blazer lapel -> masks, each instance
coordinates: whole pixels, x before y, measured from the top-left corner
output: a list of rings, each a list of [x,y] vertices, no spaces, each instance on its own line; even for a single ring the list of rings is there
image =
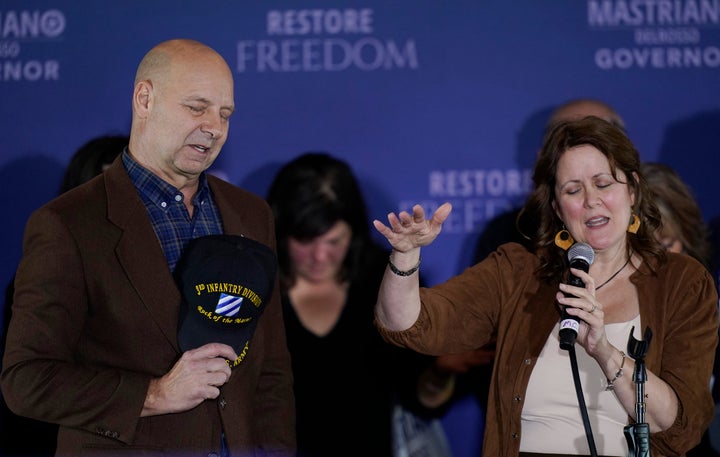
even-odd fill
[[[108,219],[120,228],[123,232],[116,248],[116,254],[119,262],[126,272],[130,282],[161,331],[175,350],[180,351],[177,341],[177,333],[181,295],[169,269],[163,252],[143,204],[119,157],[105,173],[108,205]]]
[[[251,234],[247,233],[251,225],[244,218],[237,208],[242,207],[242,202],[238,201],[233,201],[231,197],[223,193],[219,179],[211,175],[207,174],[208,182],[216,204],[222,217],[223,231],[227,234],[249,236],[252,238]]]

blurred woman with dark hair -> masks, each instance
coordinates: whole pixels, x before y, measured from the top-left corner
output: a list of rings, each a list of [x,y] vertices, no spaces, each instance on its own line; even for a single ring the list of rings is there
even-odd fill
[[[387,457],[392,455],[391,422],[394,402],[404,395],[408,406],[415,391],[410,385],[420,370],[421,356],[400,349],[383,341],[374,325],[374,303],[389,253],[371,239],[366,207],[358,183],[348,163],[324,153],[306,153],[286,164],[277,174],[268,192],[268,201],[275,215],[285,325],[294,374],[297,417],[297,443],[299,457],[359,456]]]
[[[661,214],[662,226],[656,233],[656,238],[668,251],[683,253],[690,255],[710,269],[712,252],[709,237],[709,230],[703,219],[703,215],[691,190],[671,167],[660,163],[645,162],[641,166],[641,171],[655,196],[654,200]]]

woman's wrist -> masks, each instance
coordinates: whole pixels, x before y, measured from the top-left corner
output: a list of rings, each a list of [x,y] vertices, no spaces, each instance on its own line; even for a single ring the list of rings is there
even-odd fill
[[[399,268],[394,264],[392,260],[392,255],[388,259],[388,265],[390,269],[395,275],[405,277],[409,276],[416,272],[420,268],[421,259],[419,258],[416,264],[412,267],[408,269],[404,270]]]
[[[414,248],[410,250],[403,252],[393,249],[390,254],[389,259],[389,263],[393,265],[397,270],[406,271],[411,269],[420,263],[420,248]]]
[[[627,353],[613,346],[610,346],[611,350],[610,356],[605,359],[606,361],[601,367],[606,377],[605,391],[610,391],[614,390],[623,377],[628,371]]]
[[[607,378],[607,383],[605,389],[606,391],[610,391],[614,390],[616,382],[622,377],[624,373],[625,361],[627,357],[623,351],[620,351],[621,359],[619,364],[619,368],[615,371],[612,378]]]

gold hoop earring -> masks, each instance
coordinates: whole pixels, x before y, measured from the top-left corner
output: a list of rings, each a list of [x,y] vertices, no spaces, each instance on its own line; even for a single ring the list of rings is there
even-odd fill
[[[568,231],[564,228],[558,232],[555,237],[554,242],[556,246],[566,251],[574,244],[574,240]]]
[[[638,231],[641,224],[641,221],[637,214],[636,215],[633,211],[631,219],[631,222],[628,227],[627,230],[629,233],[636,234]]]

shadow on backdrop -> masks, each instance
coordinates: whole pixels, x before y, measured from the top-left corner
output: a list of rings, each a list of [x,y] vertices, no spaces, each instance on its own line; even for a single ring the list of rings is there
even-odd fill
[[[516,147],[514,157],[514,166],[521,171],[528,170],[532,172],[538,152],[541,147],[544,134],[547,123],[556,106],[550,106],[534,112],[524,121],[517,133],[516,140]],[[482,233],[504,233],[508,226],[514,231],[515,210],[523,205],[526,196],[517,196],[512,199],[507,211],[496,214],[494,218],[485,221],[484,225],[476,228],[477,230],[467,235],[460,253],[456,269],[458,273],[470,266],[477,260],[475,255]],[[488,239],[485,244],[496,246],[500,243]],[[492,230],[486,230],[491,223],[499,228]],[[477,167],[482,167],[483,163],[478,163]]]
[[[246,177],[234,184],[244,189],[254,193],[263,198],[266,198],[270,184],[280,168],[282,167],[283,163],[275,161],[267,163],[247,174]]]
[[[673,123],[667,127],[657,161],[671,166],[691,189],[703,213],[704,220],[708,223],[710,230],[710,240],[713,250],[712,264],[715,269],[715,279],[720,283],[720,197],[720,184],[718,186],[717,159],[709,160],[707,158],[716,157],[720,152],[720,110],[713,110],[701,112]],[[708,145],[712,145],[716,150],[708,150]]]
[[[56,196],[65,170],[65,165],[52,158],[44,156],[34,156],[17,159],[8,163],[0,169],[0,180],[3,184],[3,191],[0,196],[0,206],[4,209],[5,217],[0,244],[0,250],[3,254],[0,266],[0,279],[4,285],[14,276],[22,251],[22,236],[27,219],[32,212]]]
[[[55,159],[43,156],[23,157],[10,163],[0,169],[0,182],[4,182],[4,191],[0,199],[0,205],[6,209],[7,220],[3,227],[3,235],[0,239],[0,250],[4,253],[0,267],[0,277],[6,286],[3,305],[3,332],[0,336],[1,348],[3,355],[5,346],[5,332],[10,314],[10,285],[21,257],[22,247],[22,237],[26,221],[32,212],[56,196],[66,167]],[[55,450],[55,434],[58,426],[15,416],[10,412],[2,399],[0,411],[2,418],[0,429],[0,456],[52,456]]]
[[[706,221],[720,217],[720,185],[718,185],[718,176],[717,167],[712,165],[718,162],[708,159],[717,156],[720,152],[720,110],[702,112],[670,124],[666,129],[657,161],[671,166],[691,188],[704,215]],[[710,144],[716,150],[707,150]]]

